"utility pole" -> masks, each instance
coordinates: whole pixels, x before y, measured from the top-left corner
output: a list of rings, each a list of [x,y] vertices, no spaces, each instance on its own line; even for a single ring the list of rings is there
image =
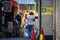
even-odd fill
[[[41,0],[38,0],[38,14],[39,26],[39,34],[40,36],[40,32],[41,24]],[[38,39],[39,40],[39,36]]]
[[[39,27],[41,27],[41,0],[38,0],[38,13],[39,23]]]

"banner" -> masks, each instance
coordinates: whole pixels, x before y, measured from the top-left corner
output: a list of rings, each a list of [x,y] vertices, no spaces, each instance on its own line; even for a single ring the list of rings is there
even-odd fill
[[[43,7],[41,8],[42,12],[41,11],[42,15],[53,15],[53,7]]]

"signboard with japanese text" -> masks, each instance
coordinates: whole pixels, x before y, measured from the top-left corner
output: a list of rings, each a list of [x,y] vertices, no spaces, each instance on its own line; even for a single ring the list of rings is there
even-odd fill
[[[42,15],[53,15],[53,7],[42,7]]]
[[[4,1],[3,6],[4,4],[4,12],[11,12],[12,10],[12,6],[10,1]]]

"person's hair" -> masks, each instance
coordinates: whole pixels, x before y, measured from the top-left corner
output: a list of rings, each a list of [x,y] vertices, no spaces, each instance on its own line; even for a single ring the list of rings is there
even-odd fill
[[[34,15],[34,13],[32,12],[30,12],[30,15]]]

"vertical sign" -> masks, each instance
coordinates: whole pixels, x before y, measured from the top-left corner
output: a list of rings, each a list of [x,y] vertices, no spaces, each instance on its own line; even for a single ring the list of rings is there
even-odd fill
[[[4,1],[3,5],[4,3],[4,12],[11,12],[12,10],[11,2],[9,1]]]

